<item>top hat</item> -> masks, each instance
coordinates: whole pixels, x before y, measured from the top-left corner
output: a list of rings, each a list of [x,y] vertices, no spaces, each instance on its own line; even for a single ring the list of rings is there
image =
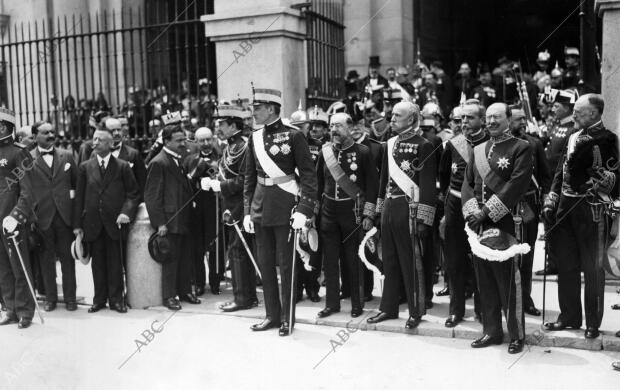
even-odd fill
[[[370,56],[369,59],[369,67],[380,67],[381,65],[379,58],[379,56]]]

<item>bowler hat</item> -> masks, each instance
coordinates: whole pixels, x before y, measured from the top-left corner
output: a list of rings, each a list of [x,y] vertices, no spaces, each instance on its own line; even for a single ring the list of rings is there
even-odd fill
[[[153,260],[161,264],[168,263],[172,260],[171,247],[170,243],[167,237],[158,235],[158,232],[154,232],[149,238],[148,243],[148,247],[149,253]]]

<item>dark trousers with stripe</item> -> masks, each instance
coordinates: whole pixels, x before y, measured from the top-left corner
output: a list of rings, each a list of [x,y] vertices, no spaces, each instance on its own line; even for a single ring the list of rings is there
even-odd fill
[[[26,275],[14,247],[12,240],[7,239],[5,235],[2,235],[0,247],[0,287],[3,299],[7,309],[6,316],[13,318],[33,318],[35,308],[35,304],[28,285],[27,277],[33,282],[28,253],[27,242],[27,235],[25,231],[21,230],[17,240],[27,272],[27,276]]]
[[[252,300],[256,299],[256,275],[254,267],[238,233],[233,226],[226,226],[228,240],[228,245],[227,256],[230,262],[232,278],[232,282],[234,301],[237,305],[246,306],[251,304]],[[252,246],[251,235],[243,232],[242,233],[251,250]]]
[[[294,241],[292,232],[289,240],[290,225],[274,226],[262,226],[261,224],[255,223],[256,242],[259,266],[263,279],[263,286],[266,315],[267,318],[275,322],[282,321],[289,321],[289,316],[291,305],[292,264],[293,259]],[[279,289],[276,266],[279,266],[280,272],[281,287]],[[295,308],[293,304],[293,321],[294,323]]]
[[[361,308],[360,261],[357,255],[358,241],[358,235],[353,232],[357,226],[353,210],[354,206],[354,201],[335,201],[324,197],[321,213],[321,219],[320,232],[323,243],[323,263],[327,289],[326,307],[334,309],[340,309],[339,288],[339,279],[341,272],[338,259],[347,264],[346,270],[348,277],[350,290],[344,293],[350,293],[352,308]],[[344,244],[342,241],[347,238]]]
[[[472,277],[473,271],[473,265],[470,256],[470,249],[464,229],[465,222],[462,212],[462,203],[460,198],[448,193],[445,204],[445,221],[446,225],[445,229],[444,250],[446,272],[449,286],[450,296],[449,314],[462,318],[465,314],[465,295],[468,278]],[[476,292],[476,299],[480,295]]]
[[[409,315],[413,317],[421,317],[426,313],[425,309],[424,276],[421,257],[418,244],[416,250],[414,259],[412,242],[409,225],[409,206],[405,197],[389,198],[385,200],[381,221],[381,234],[385,280],[383,294],[379,310],[390,315],[397,315],[401,289],[403,284],[408,303]]]
[[[520,274],[516,258],[512,258],[505,261],[490,261],[474,257],[474,263],[480,294],[481,311],[483,323],[483,333],[492,337],[503,338],[502,317],[502,310],[506,317],[508,332],[511,340],[523,339],[525,337]],[[487,222],[483,225],[485,229],[494,227],[514,235],[514,224],[512,215],[509,214],[496,223]]]
[[[558,295],[561,312],[558,319],[570,325],[581,326],[582,322],[581,287],[581,271],[584,275],[584,299],[586,326],[599,328],[603,317],[605,276],[602,263],[605,247],[602,243],[606,237],[606,227],[608,223],[604,216],[599,223],[594,222],[590,205],[584,199],[566,197],[562,196],[558,208],[557,221],[565,215],[567,216],[559,222],[555,229],[558,239],[562,244],[557,247],[558,263]],[[565,214],[570,210],[570,214]]]

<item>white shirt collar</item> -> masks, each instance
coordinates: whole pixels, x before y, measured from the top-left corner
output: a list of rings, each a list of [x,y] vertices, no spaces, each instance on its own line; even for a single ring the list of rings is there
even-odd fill
[[[53,146],[48,149],[44,149],[39,146],[37,146],[39,153],[44,153],[51,152],[55,149],[54,148]]]
[[[104,167],[107,168],[110,159],[111,153],[108,154],[108,155],[102,158],[102,157],[97,154],[98,165],[100,166],[103,160],[104,163]]]

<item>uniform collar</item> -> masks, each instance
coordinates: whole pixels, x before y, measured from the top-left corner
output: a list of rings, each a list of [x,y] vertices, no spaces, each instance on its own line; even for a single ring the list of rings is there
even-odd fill
[[[398,139],[399,141],[403,141],[411,138],[417,135],[417,136],[421,136],[422,132],[419,126],[414,129],[410,127],[398,135]]]
[[[281,119],[278,117],[273,121],[265,125],[265,129],[270,129],[278,127],[278,124],[281,123]]]
[[[602,128],[602,121],[600,120],[590,126],[585,130],[589,131],[596,131]]]
[[[365,139],[366,139],[367,135],[367,133],[363,133],[361,137],[356,141],[355,142],[355,143],[362,144]]]
[[[508,140],[514,138],[514,136],[508,131],[510,130],[506,130],[505,132],[500,135],[495,137],[491,136],[490,139],[492,143],[500,143]]]
[[[485,135],[485,133],[483,129],[481,128],[475,133],[471,134],[468,136],[466,136],[466,139],[470,142],[476,142],[483,138]]]

